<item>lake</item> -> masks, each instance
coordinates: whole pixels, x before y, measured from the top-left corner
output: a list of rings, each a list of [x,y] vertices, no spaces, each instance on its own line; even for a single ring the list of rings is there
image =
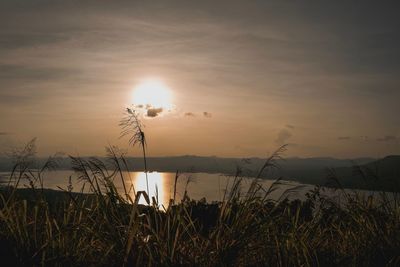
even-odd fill
[[[200,173],[184,173],[179,176],[176,188],[176,199],[181,200],[186,189],[189,197],[196,200],[204,198],[209,202],[223,200],[225,192],[230,190],[235,177],[220,174]],[[172,200],[174,193],[175,173],[165,172],[148,172],[149,197],[155,197],[161,205],[167,206],[171,198]],[[80,192],[85,182],[78,180],[76,174],[72,171],[63,170],[59,171],[53,171],[45,173],[44,178],[44,187],[51,189],[67,189],[70,177],[74,192]],[[280,198],[288,189],[297,189],[289,194],[289,199],[305,199],[305,193],[314,188],[314,185],[302,184],[291,181],[280,181],[281,183],[277,189],[270,194],[270,198],[276,200]],[[134,196],[134,192],[141,191],[147,191],[146,176],[145,172],[124,172],[123,177],[126,187],[132,197]],[[120,176],[116,176],[114,182],[118,191],[124,195],[124,188]],[[242,192],[246,192],[254,178],[244,178],[241,187]],[[266,190],[271,186],[274,180],[263,179],[258,181]],[[9,174],[4,172],[0,174],[0,180],[4,184],[8,182]],[[27,187],[30,183],[26,180],[22,180],[20,187]],[[143,196],[138,203],[145,204]],[[357,190],[357,191],[372,194],[369,191]],[[84,187],[88,188],[88,184]]]

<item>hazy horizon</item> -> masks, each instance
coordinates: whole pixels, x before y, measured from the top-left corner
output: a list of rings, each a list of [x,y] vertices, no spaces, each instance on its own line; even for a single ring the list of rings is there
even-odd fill
[[[151,159],[154,158],[181,158],[186,157],[209,158],[234,159],[240,160],[251,159],[266,159],[272,154],[266,154],[263,156],[250,156],[246,157],[240,156],[230,156],[206,155],[184,154],[178,154],[176,155],[171,155],[155,156],[151,155],[145,158]],[[294,156],[286,155],[289,153],[282,153],[282,161],[296,159],[304,160],[313,159],[323,159],[344,160],[348,160],[367,159],[376,160],[387,157],[396,156],[400,156],[399,154],[390,154],[379,157],[359,156],[361,157],[344,157],[322,156],[309,156],[311,157]],[[104,158],[108,157],[108,156],[105,150],[103,154],[92,154],[70,153],[66,153],[62,151],[57,151],[53,153],[45,154],[40,153],[40,147],[35,155],[35,157],[42,159],[46,159],[54,156],[63,158],[67,158],[70,156],[78,156],[84,158],[89,158],[93,157],[100,158]],[[126,157],[129,158],[139,159],[142,160],[144,156],[141,156],[140,151],[131,151],[131,147],[127,146],[124,148],[117,147],[125,152]],[[0,158],[5,158],[12,159],[12,153],[13,149],[18,148],[22,148],[24,145],[17,145],[10,150],[0,154]]]
[[[119,139],[121,129],[118,125],[125,108],[133,104],[141,112],[148,143],[149,157],[189,155],[244,158],[249,157],[266,157],[282,144],[289,144],[286,157],[329,157],[346,159],[364,157],[380,158],[387,155],[400,154],[400,120],[398,102],[400,98],[400,25],[397,4],[393,2],[382,4],[367,2],[296,3],[276,1],[192,1],[150,2],[146,1],[20,1],[2,0],[0,6],[0,153],[22,144],[36,136],[39,155],[48,155],[60,151],[70,154],[103,156],[106,145],[113,144],[128,149],[127,138]],[[129,149],[129,155],[140,156],[140,150]]]

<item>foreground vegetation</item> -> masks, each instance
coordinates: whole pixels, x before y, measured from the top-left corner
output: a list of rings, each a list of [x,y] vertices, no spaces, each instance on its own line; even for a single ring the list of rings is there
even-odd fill
[[[246,193],[241,191],[242,176],[239,168],[234,179],[233,185],[226,189],[223,200],[217,204],[191,200],[185,193],[183,200],[172,199],[168,207],[160,207],[156,196],[150,199],[146,192],[133,190],[124,183],[124,171],[129,170],[123,156],[115,147],[108,148],[108,162],[103,162],[95,158],[87,159],[71,157],[74,169],[82,183],[81,193],[73,193],[72,184],[61,192],[43,189],[43,173],[56,167],[56,162],[52,157],[40,169],[32,168],[33,141],[15,155],[16,162],[8,184],[0,190],[0,257],[2,266],[386,266],[400,266],[400,208],[398,195],[381,193],[369,196],[342,191],[338,200],[323,195],[323,188],[317,187],[308,193],[304,201],[287,199],[284,194],[279,201],[271,200],[270,195],[279,185],[279,179],[270,188],[263,188],[255,178]],[[123,123],[134,128],[131,143],[140,142],[146,160],[144,135],[134,115]],[[273,167],[281,149],[266,161],[256,177]],[[124,186],[123,193],[119,192],[113,182],[120,178]],[[29,188],[19,189],[22,182],[28,181]],[[148,202],[146,206],[138,204],[142,198]]]
[[[279,184],[279,180],[270,188],[264,189],[255,181],[247,192],[240,192],[241,179],[238,172],[233,186],[227,192],[222,202],[209,204],[191,200],[187,197],[177,204],[174,199],[167,208],[160,208],[156,198],[149,199],[146,192],[129,193],[130,188],[125,188],[125,193],[119,194],[113,183],[113,179],[120,179],[125,166],[123,158],[110,149],[110,160],[107,164],[94,159],[87,160],[72,158],[75,170],[84,184],[89,187],[90,194],[72,193],[71,188],[55,193],[41,187],[43,173],[54,165],[51,160],[40,170],[30,170],[24,160],[19,162],[13,172],[13,184],[2,189],[0,208],[0,250],[2,262],[14,266],[169,266],[252,266],[256,265],[281,266],[395,266],[400,264],[400,207],[397,196],[383,194],[368,197],[343,192],[341,202],[325,197],[319,188],[309,192],[305,201],[282,199],[276,202],[267,197]],[[30,181],[30,189],[16,189],[23,178]],[[138,205],[139,198],[145,198],[149,206]]]

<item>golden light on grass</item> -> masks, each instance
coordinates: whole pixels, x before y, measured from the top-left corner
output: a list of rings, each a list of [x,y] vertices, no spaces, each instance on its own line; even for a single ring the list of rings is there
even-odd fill
[[[152,79],[147,79],[138,84],[134,89],[133,96],[133,104],[137,106],[147,106],[152,108],[156,108],[169,109],[172,107],[172,93],[169,87],[165,83],[158,79],[150,78]]]

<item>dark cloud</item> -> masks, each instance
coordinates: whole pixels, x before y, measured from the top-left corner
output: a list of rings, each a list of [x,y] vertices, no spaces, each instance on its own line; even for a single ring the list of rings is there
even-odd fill
[[[205,112],[207,111],[203,112],[203,116],[207,118],[211,118],[212,116],[213,115],[209,112]]]
[[[159,114],[163,112],[163,108],[150,108],[148,109],[147,110],[147,116],[150,117],[155,117],[159,115]]]
[[[378,138],[375,140],[382,142],[391,142],[399,140],[399,138],[395,136],[389,135],[387,135],[382,138]]]
[[[293,125],[287,124],[286,127],[290,129],[294,129],[295,127]]]
[[[276,138],[275,142],[280,145],[285,144],[290,137],[292,137],[292,133],[288,130],[287,129],[283,129],[278,133],[277,140]]]
[[[137,104],[139,105],[134,105],[135,108],[144,110],[147,117],[156,117],[160,115],[162,113],[166,111],[162,108],[156,108],[149,104]],[[170,111],[169,109],[168,112]]]
[[[10,135],[9,134],[8,132],[0,132],[0,136]]]
[[[183,116],[190,117],[195,117],[195,114],[191,112],[187,112],[183,114],[185,115]]]
[[[347,141],[351,140],[356,141],[360,141],[365,142],[370,140],[368,136],[340,136],[336,138],[338,139],[336,140],[343,141]]]

